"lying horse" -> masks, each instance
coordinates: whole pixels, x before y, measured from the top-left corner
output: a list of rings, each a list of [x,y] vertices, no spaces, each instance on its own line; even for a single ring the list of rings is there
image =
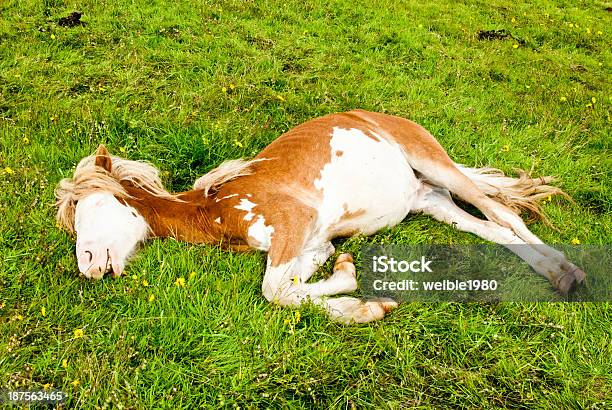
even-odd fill
[[[505,245],[526,244],[531,246],[508,247],[563,293],[585,278],[584,272],[568,261],[562,253],[546,245],[528,229],[519,215],[526,210],[540,214],[537,200],[562,191],[547,184],[551,178],[510,178],[491,168],[466,168],[453,162],[439,143],[424,128],[413,122],[389,115],[357,110],[314,119],[292,129],[274,141],[253,159],[228,161],[197,180],[192,191],[172,194],[164,189],[156,169],[149,164],[110,156],[103,145],[79,163],[72,179],[63,179],[56,190],[59,223],[77,235],[76,254],[80,272],[88,278],[100,279],[107,271],[118,277],[138,243],[150,237],[170,237],[195,243],[223,243],[236,250],[255,248],[269,253],[261,291],[267,300],[283,305],[296,306],[308,301],[322,307],[331,318],[345,323],[378,320],[397,305],[393,300],[364,301],[351,297],[328,297],[357,289],[354,263],[350,254],[339,255],[330,278],[309,284],[309,277],[335,252],[332,238],[359,234],[370,235],[383,228],[398,224],[411,212],[421,212],[490,241]],[[488,220],[480,219],[464,211],[453,202],[452,195],[477,207]]]

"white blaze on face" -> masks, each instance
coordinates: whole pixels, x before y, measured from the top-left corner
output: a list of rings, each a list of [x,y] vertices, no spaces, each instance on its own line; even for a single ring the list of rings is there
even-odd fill
[[[149,228],[143,217],[133,208],[122,204],[111,193],[93,193],[77,202],[75,217],[75,228],[77,236],[76,254],[80,272],[89,278],[99,279],[112,268],[114,275],[119,275],[123,270],[127,259],[134,249],[138,242],[145,239]]]
[[[252,210],[256,205],[256,204],[247,199],[241,199],[240,204],[234,207],[234,208],[245,211],[248,213],[244,216],[244,220],[249,221],[251,221],[255,215],[252,211]]]
[[[248,236],[250,245],[260,250],[267,251],[269,250],[271,243],[272,236],[274,232],[274,227],[265,225],[265,219],[263,216],[259,215],[256,221],[249,227],[248,232]]]

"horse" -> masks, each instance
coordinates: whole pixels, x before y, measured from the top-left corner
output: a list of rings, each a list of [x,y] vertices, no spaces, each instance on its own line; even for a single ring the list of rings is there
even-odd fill
[[[552,177],[531,178],[521,171],[519,178],[508,177],[495,168],[471,168],[455,163],[432,135],[417,123],[395,116],[361,110],[353,110],[312,119],[290,130],[275,140],[251,160],[229,160],[196,180],[192,190],[172,194],[164,188],[157,169],[149,163],[111,156],[103,144],[93,154],[81,160],[72,177],[61,180],[55,191],[58,223],[76,235],[76,256],[79,270],[86,278],[101,279],[107,272],[119,277],[138,243],[153,237],[170,237],[193,243],[222,244],[238,252],[254,248],[268,253],[261,291],[268,301],[284,306],[298,306],[309,301],[324,309],[330,318],[342,323],[363,323],[381,319],[398,304],[390,299],[361,300],[351,296],[335,296],[357,290],[356,270],[351,254],[339,254],[329,278],[310,283],[311,276],[335,251],[331,239],[356,235],[371,235],[383,228],[397,225],[411,213],[422,213],[488,240],[508,247],[563,294],[585,279],[585,273],[566,259],[563,253],[546,245],[528,229],[520,215],[526,211],[543,218],[538,200],[564,192],[550,184]],[[486,219],[476,217],[459,207],[452,198],[474,205]]]

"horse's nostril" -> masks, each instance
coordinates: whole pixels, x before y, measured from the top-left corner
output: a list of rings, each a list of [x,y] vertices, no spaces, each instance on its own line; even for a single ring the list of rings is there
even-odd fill
[[[93,257],[92,252],[88,251],[83,252],[86,254],[87,254],[89,259],[88,262],[91,262]]]

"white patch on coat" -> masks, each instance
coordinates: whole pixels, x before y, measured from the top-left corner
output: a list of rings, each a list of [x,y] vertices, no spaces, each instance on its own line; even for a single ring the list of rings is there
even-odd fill
[[[392,226],[398,223],[409,213],[420,184],[408,162],[404,152],[398,144],[374,132],[375,139],[358,129],[346,129],[334,126],[330,142],[332,156],[330,162],[324,166],[318,179],[314,181],[315,187],[322,191],[323,197],[318,209],[318,222],[321,230],[330,238],[337,232],[342,232],[348,229],[367,234],[371,234],[386,226]],[[347,213],[355,213],[355,217],[348,220],[341,220]],[[339,151],[342,155],[335,155]]]
[[[236,196],[240,195],[236,193],[234,194],[227,195],[221,198],[217,198],[216,197],[215,202],[220,202],[222,200],[230,198]]]
[[[238,205],[234,207],[234,208],[245,211],[248,213],[244,216],[244,220],[249,221],[251,221],[255,215],[252,211],[252,209],[257,205],[247,199],[243,198]]]
[[[221,223],[221,217],[218,217],[213,221],[219,224]]]
[[[149,227],[145,220],[135,209],[120,202],[112,194],[103,192],[96,192],[78,201],[76,206],[75,217],[75,228],[77,237],[76,254],[80,272],[87,277],[100,278],[112,267],[114,274],[119,275],[123,269],[127,259],[139,242],[145,239],[149,231]]]
[[[260,214],[257,219],[254,223],[249,226],[248,230],[248,234],[249,244],[254,247],[260,250],[267,251],[269,250],[271,243],[272,236],[274,232],[274,226],[267,226],[265,223],[265,218]]]

